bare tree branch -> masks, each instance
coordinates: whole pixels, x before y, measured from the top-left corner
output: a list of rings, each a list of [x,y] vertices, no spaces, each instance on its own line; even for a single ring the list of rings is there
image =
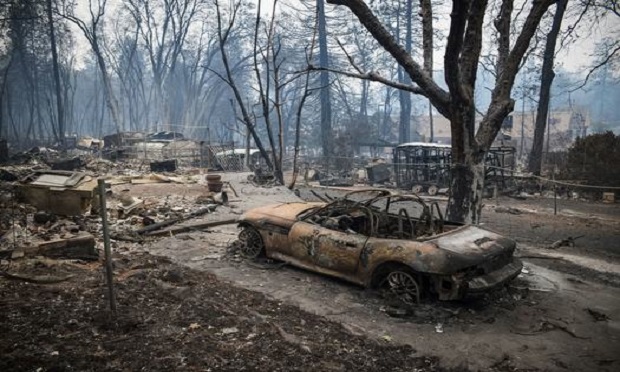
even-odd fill
[[[595,65],[590,69],[583,82],[577,87],[568,91],[570,92],[574,92],[578,90],[583,88],[588,82],[591,76],[599,69],[603,67],[609,63],[616,54],[620,55],[620,43],[617,43],[618,45],[608,53],[606,57],[601,61]]]
[[[319,67],[311,65],[308,65],[307,69],[297,72],[302,73],[305,71],[327,71],[348,77],[372,81],[378,82],[389,86],[398,89],[408,91],[415,94],[426,96],[425,92],[421,88],[397,82],[381,77],[378,73],[374,72],[356,73],[349,72],[328,68]]]
[[[363,0],[327,0],[328,3],[336,5],[343,5],[349,8],[358,18],[366,28],[386,51],[391,54],[394,58],[403,68],[426,95],[433,103],[436,108],[445,115],[448,115],[449,98],[449,94],[443,89],[433,80],[431,75],[427,72],[417,63],[413,59],[403,46],[399,44],[373,13]]]

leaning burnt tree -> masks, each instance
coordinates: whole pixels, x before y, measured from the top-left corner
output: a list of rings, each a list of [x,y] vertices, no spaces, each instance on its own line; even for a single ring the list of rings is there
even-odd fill
[[[453,221],[477,223],[480,217],[484,179],[484,159],[501,126],[504,119],[514,109],[514,100],[510,97],[515,78],[531,40],[539,25],[542,17],[555,0],[535,0],[526,5],[527,13],[516,39],[512,40],[512,28],[514,0],[502,0],[494,22],[498,38],[496,68],[498,72],[489,107],[477,126],[474,93],[478,66],[482,47],[484,18],[489,6],[489,0],[453,0],[448,38],[444,56],[444,77],[448,90],[444,89],[434,80],[430,72],[417,62],[412,57],[377,18],[363,0],[326,0],[330,4],[347,6],[378,42],[397,62],[411,78],[413,84],[407,85],[389,81],[375,72],[360,74],[349,74],[390,85],[426,97],[441,114],[450,120],[452,140],[451,197],[447,211],[447,218]],[[431,2],[423,1],[421,7],[429,7]],[[433,13],[421,8],[420,15]],[[431,53],[426,52],[422,54],[427,60]]]
[[[536,175],[540,175],[542,167],[542,159],[544,136],[545,130],[548,124],[548,114],[551,95],[550,97],[552,83],[555,77],[554,66],[556,43],[561,30],[561,26],[568,0],[557,0],[556,9],[553,19],[552,27],[547,35],[543,58],[543,62],[541,74],[541,80],[535,126],[533,143],[528,163],[528,170]]]

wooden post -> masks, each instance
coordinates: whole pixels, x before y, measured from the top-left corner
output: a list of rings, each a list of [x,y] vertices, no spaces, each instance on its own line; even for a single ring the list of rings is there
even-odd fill
[[[110,303],[110,310],[116,315],[116,305],[113,284],[113,271],[111,254],[109,230],[107,218],[106,196],[105,183],[105,179],[99,179],[98,184],[100,211],[102,221],[104,244],[106,274],[106,278],[108,289],[108,295]]]

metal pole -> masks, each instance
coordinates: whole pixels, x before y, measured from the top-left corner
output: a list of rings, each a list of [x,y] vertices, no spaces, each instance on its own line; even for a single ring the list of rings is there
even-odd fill
[[[106,275],[106,279],[109,293],[108,294],[110,305],[110,310],[114,313],[116,313],[116,305],[113,284],[113,271],[111,254],[109,230],[107,218],[107,212],[105,190],[105,179],[99,179],[98,184],[100,211],[103,229],[104,247],[105,257]]]

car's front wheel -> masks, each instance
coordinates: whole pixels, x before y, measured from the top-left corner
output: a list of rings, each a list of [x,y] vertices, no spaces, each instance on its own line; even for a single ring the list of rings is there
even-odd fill
[[[261,236],[259,232],[254,227],[250,226],[244,226],[239,234],[240,248],[241,253],[244,257],[252,259],[258,258],[260,256],[264,253],[264,244]]]
[[[390,268],[384,272],[380,281],[378,287],[382,294],[389,302],[396,301],[406,305],[414,305],[419,303],[423,293],[423,289],[420,276],[407,267],[403,266],[397,266]]]

